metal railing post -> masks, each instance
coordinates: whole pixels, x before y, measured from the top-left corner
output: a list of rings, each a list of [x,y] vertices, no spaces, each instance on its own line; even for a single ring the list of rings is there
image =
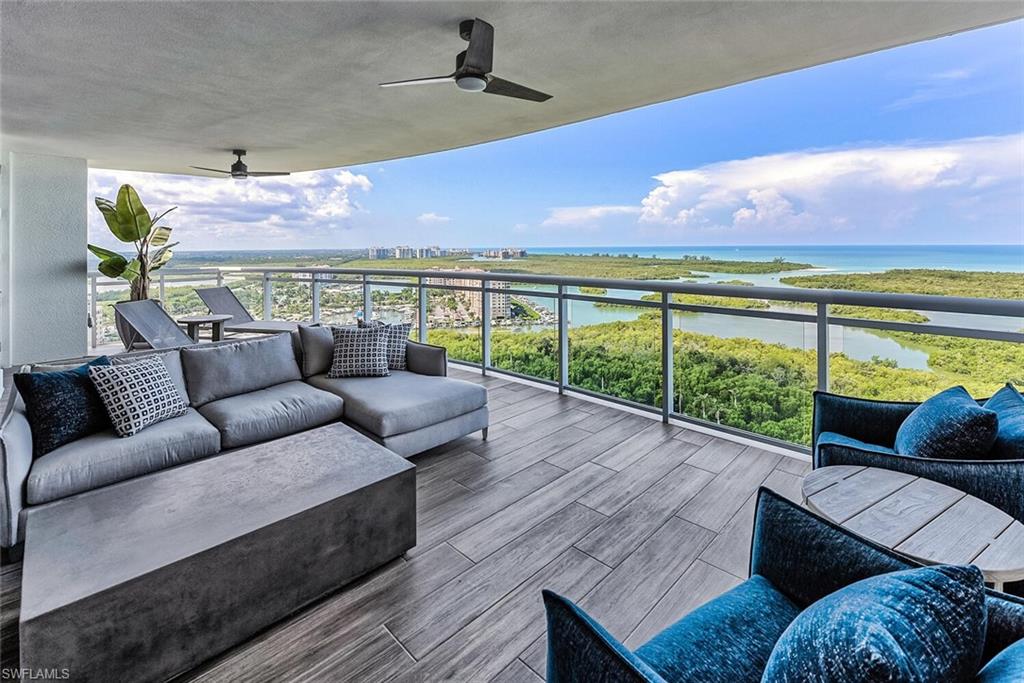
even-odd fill
[[[564,285],[558,285],[557,293],[558,315],[558,348],[559,356],[558,389],[559,393],[564,393],[569,383],[569,350],[568,327],[568,314],[569,302],[564,297],[565,289]]]
[[[363,320],[368,323],[372,320],[373,315],[372,306],[372,289],[368,275],[364,273],[362,286],[363,288]]]
[[[420,343],[426,343],[428,339],[427,329],[428,327],[428,293],[425,287],[425,280],[421,275],[418,279],[418,306],[419,326],[418,335]]]
[[[159,285],[159,297],[162,303],[166,301],[165,292],[165,275],[161,272],[158,279]]]
[[[671,294],[663,291],[661,299],[662,355],[662,422],[667,424],[672,410],[672,399],[674,392],[673,386],[674,382],[673,318],[670,306]]]
[[[98,303],[97,299],[98,295],[97,277],[90,275],[90,303],[91,327],[90,331],[91,343],[91,348],[95,349],[98,345],[98,329],[99,325],[98,314]]]
[[[816,349],[817,367],[817,390],[822,391],[828,391],[830,386],[829,375],[829,337],[828,314],[828,304],[818,302],[817,307],[816,327],[817,331]]]
[[[273,302],[272,295],[272,284],[271,273],[263,273],[263,320],[272,320],[272,306]]]
[[[492,315],[491,306],[491,297],[487,290],[489,286],[489,280],[481,280],[481,346],[482,356],[481,371],[483,375],[486,375],[487,369],[491,364],[491,319]]]
[[[216,287],[223,287],[224,283],[224,278],[223,273],[219,267],[216,274]]]
[[[320,322],[321,312],[320,298],[321,294],[321,281],[317,273],[312,273],[311,296],[311,318],[314,323]]]

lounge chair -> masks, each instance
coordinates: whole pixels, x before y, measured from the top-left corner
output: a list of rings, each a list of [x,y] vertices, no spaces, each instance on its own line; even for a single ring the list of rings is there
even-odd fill
[[[156,349],[169,349],[195,345],[196,342],[186,334],[159,304],[153,300],[135,301],[114,304],[116,315],[120,317],[118,331],[127,350],[133,350],[149,348]]]
[[[210,288],[196,289],[196,292],[212,313],[231,315],[231,319],[226,322],[224,329],[228,332],[268,333],[290,332],[296,330],[298,326],[297,322],[270,320],[256,320],[227,286]]]

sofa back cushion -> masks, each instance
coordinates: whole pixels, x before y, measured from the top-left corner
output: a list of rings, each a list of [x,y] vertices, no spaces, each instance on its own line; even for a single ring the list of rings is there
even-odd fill
[[[943,391],[919,405],[906,419],[898,430],[895,441],[895,451],[900,454],[926,458],[965,459],[977,460],[987,458],[997,435],[998,419],[995,412],[981,407],[961,385]]]
[[[189,397],[193,406],[200,406],[217,399],[233,396],[273,386],[284,382],[302,379],[289,333],[224,345],[191,347],[180,350]]]
[[[1008,383],[988,400],[984,407],[995,412],[998,417],[998,429],[997,436],[990,455],[994,459],[1024,459],[1024,397],[1012,384]]]
[[[332,364],[334,344],[331,328],[327,326],[300,325],[297,332],[301,345],[302,376],[307,378],[315,375],[328,373]]]
[[[975,566],[940,565],[885,574],[858,581],[815,602],[792,622],[776,643],[764,672],[762,683],[779,683],[789,681],[815,681],[819,683],[842,683],[848,681],[972,681],[981,663],[985,641],[987,616],[983,575]]]

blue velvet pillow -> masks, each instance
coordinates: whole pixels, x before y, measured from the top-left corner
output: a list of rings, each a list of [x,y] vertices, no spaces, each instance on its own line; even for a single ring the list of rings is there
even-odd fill
[[[975,679],[976,683],[1019,683],[1024,680],[1024,638],[1001,651],[984,666]]]
[[[975,566],[940,565],[885,574],[856,582],[813,603],[792,622],[775,645],[762,679],[763,683],[803,682],[842,683],[877,681],[899,681],[908,683],[945,682],[953,683],[972,680],[978,670],[983,652],[987,619],[983,575]]]
[[[109,416],[89,375],[89,367],[110,365],[109,357],[101,356],[80,367],[68,370],[49,372],[18,373],[13,376],[14,383],[25,404],[33,441],[33,457],[37,458],[77,439],[111,427]]]
[[[1024,398],[1012,384],[1008,383],[985,403],[984,407],[995,412],[998,418],[998,429],[997,436],[989,457],[996,459],[1024,459]]]
[[[959,459],[985,459],[992,447],[998,430],[998,419],[996,413],[981,407],[961,385],[946,390],[925,401],[910,414],[899,428],[895,441],[895,451],[900,454],[928,458]]]

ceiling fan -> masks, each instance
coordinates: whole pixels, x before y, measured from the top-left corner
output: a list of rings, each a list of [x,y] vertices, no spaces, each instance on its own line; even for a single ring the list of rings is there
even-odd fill
[[[494,30],[491,24],[478,19],[460,21],[459,32],[461,38],[469,42],[467,49],[456,56],[456,70],[449,75],[381,83],[379,87],[392,87],[454,82],[459,89],[471,92],[481,92],[537,102],[542,102],[551,99],[550,95],[491,75],[492,65]]]
[[[249,171],[247,165],[240,159],[247,154],[244,149],[234,149],[231,153],[238,158],[231,166],[229,170],[216,169],[204,167],[190,166],[194,169],[214,172],[226,174],[236,179],[244,179],[250,177],[285,176],[291,174],[287,172]]]

